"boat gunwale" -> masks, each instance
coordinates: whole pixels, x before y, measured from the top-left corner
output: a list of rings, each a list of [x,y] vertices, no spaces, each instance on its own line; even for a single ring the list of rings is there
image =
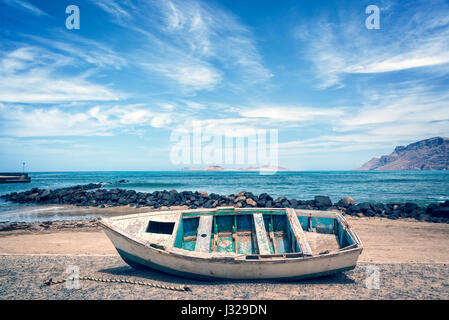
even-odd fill
[[[343,228],[348,234],[354,242],[354,244],[360,245],[360,247],[363,247],[363,244],[358,235],[352,228],[344,216],[340,214],[337,214],[335,219]],[[342,248],[343,249],[347,247]]]
[[[250,255],[234,255],[212,256],[203,254],[203,256],[197,255],[193,255],[194,251],[185,253],[177,252],[177,250],[168,250],[154,247],[138,240],[131,236],[126,235],[105,224],[102,223],[105,228],[116,234],[120,237],[133,244],[138,245],[161,254],[170,255],[177,258],[200,262],[204,262],[205,260],[217,262],[225,262],[238,264],[243,263],[259,263],[268,264],[291,263],[296,263],[307,260],[314,260],[326,258],[334,258],[340,256],[349,254],[357,251],[361,252],[363,248],[356,244],[347,247],[347,249],[334,251],[324,254],[306,255],[298,257],[289,257],[276,259],[270,258],[246,259],[247,256],[261,256],[256,254]],[[178,248],[174,249],[183,250]]]
[[[183,210],[169,210],[151,211],[131,214],[125,215],[116,216],[105,218],[106,219],[115,221],[120,220],[124,220],[138,217],[142,217],[154,215],[158,215],[162,213],[165,215],[174,214],[179,214],[183,215],[188,214],[185,218],[194,218],[199,216],[203,213],[209,214],[216,213],[230,213],[225,211],[226,210],[233,209],[233,214],[248,214],[248,212],[256,211],[267,212],[272,212],[272,214],[276,214],[275,210],[276,211],[284,211],[288,208],[245,208],[223,207],[219,207],[212,209],[205,209]],[[330,211],[318,210],[294,209],[298,216],[303,216],[321,218],[334,218],[341,213]]]

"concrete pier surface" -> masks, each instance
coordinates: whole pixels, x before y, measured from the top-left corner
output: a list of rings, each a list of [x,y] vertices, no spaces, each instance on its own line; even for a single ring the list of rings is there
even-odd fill
[[[29,183],[31,180],[27,173],[0,173],[0,183]]]

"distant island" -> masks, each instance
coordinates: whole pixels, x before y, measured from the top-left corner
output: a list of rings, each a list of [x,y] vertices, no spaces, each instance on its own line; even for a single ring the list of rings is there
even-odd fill
[[[389,155],[384,155],[380,157],[375,157],[356,170],[374,170],[378,171],[387,170],[449,170],[449,138],[445,137],[434,137],[429,139],[424,140],[413,143],[406,146],[399,146]]]
[[[185,167],[180,170],[185,171],[292,171],[292,170],[285,168],[277,166],[268,166],[254,167],[242,168],[236,169],[224,168],[220,166],[208,166],[208,167],[201,169],[193,167]]]

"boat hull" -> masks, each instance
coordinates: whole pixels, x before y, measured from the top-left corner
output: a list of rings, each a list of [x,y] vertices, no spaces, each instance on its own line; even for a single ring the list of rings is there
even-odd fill
[[[293,258],[262,258],[255,260],[240,259],[235,257],[219,257],[207,258],[185,255],[175,251],[169,251],[149,246],[124,235],[103,223],[107,235],[113,243],[123,260],[133,267],[147,267],[178,276],[205,280],[228,279],[274,279],[287,281],[318,277],[351,270],[355,267],[362,248],[358,247],[326,254],[311,256],[305,256]]]

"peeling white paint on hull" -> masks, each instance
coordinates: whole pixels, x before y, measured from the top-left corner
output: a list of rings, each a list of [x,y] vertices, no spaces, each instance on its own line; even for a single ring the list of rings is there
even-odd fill
[[[250,260],[239,260],[231,258],[216,259],[198,258],[194,258],[176,255],[156,249],[145,247],[138,244],[134,244],[128,240],[110,231],[105,231],[121,254],[125,253],[129,255],[123,257],[129,259],[136,256],[140,260],[131,261],[142,264],[146,261],[147,265],[161,271],[181,276],[205,278],[230,279],[296,279],[321,276],[353,269],[356,265],[361,249],[356,249],[336,254],[330,254],[326,256],[285,259],[270,259],[254,261]]]

